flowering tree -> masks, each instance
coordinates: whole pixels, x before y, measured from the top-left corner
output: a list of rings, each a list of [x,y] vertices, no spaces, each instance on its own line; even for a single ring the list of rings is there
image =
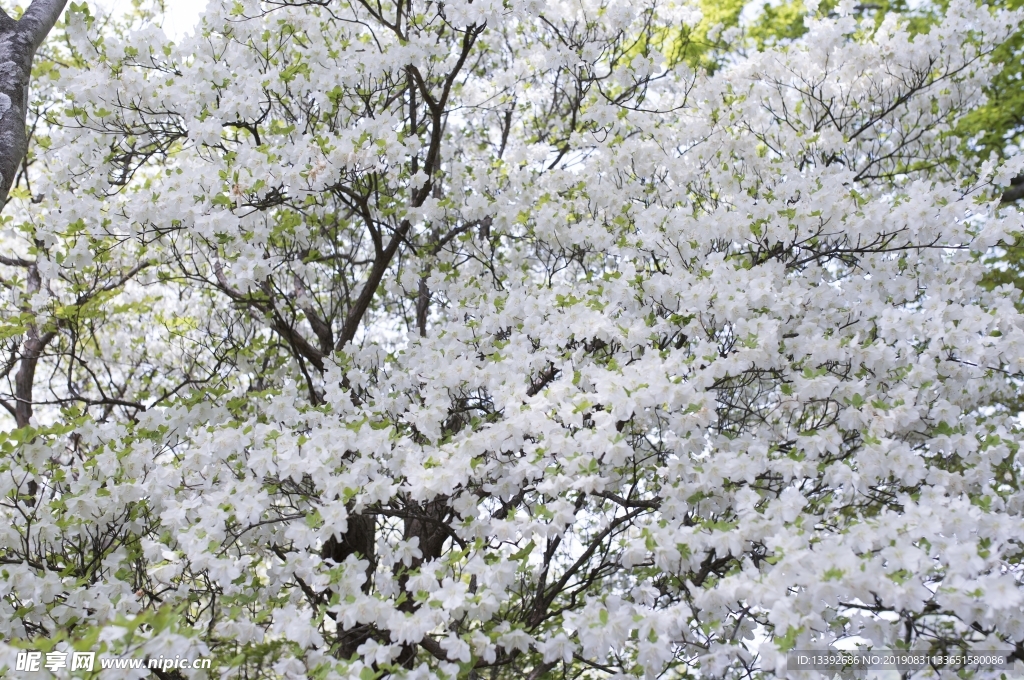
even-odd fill
[[[128,26],[102,21],[75,3],[45,61],[31,119],[38,121],[27,171],[4,212],[3,335],[8,410],[35,409],[0,439],[0,668],[23,647],[159,656],[213,655],[221,672],[242,677],[729,677],[785,674],[784,651],[847,640],[939,650],[1010,648],[1024,661],[1022,451],[1016,402],[1024,369],[1024,326],[1012,287],[982,287],[985,256],[1022,229],[1021,213],[998,199],[1022,163],[982,164],[958,157],[957,123],[982,103],[991,54],[1022,17],[957,1],[924,33],[910,33],[899,15],[867,16],[843,2],[833,13],[807,8],[803,35],[756,50],[740,32],[705,28],[699,7],[673,2],[243,1],[211,4],[196,35],[171,45],[141,9]],[[31,392],[14,389],[34,333],[48,341],[35,357]],[[181,670],[160,677],[202,677],[206,671]]]

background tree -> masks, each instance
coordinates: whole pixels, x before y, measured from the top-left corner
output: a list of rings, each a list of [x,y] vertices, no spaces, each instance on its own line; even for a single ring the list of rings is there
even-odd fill
[[[767,676],[785,672],[781,652],[855,638],[940,651],[1001,646],[1023,658],[1018,398],[1024,348],[1024,325],[1012,287],[983,285],[983,255],[1021,230],[1021,214],[998,199],[1020,163],[959,159],[961,123],[978,108],[995,69],[986,60],[1018,27],[1020,15],[957,2],[928,20],[840,5],[798,12],[806,30],[727,32],[737,7],[711,22],[696,5],[666,3],[213,2],[197,35],[171,45],[142,10],[121,26],[74,4],[44,64],[30,172],[11,194],[4,246],[34,264],[36,285],[6,262],[8,377],[33,326],[52,335],[32,377],[34,418],[0,437],[1,666],[23,646],[185,657],[210,654],[239,677]]]

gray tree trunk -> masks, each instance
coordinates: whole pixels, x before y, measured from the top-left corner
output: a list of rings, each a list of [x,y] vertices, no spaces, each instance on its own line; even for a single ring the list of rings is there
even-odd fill
[[[5,204],[20,165],[27,151],[26,117],[27,113],[29,84],[32,62],[36,51],[59,18],[67,0],[34,0],[17,22],[0,7],[0,209]]]

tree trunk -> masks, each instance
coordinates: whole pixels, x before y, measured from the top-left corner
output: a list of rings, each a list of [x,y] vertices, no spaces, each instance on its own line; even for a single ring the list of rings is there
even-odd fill
[[[28,94],[32,63],[36,51],[58,19],[67,0],[34,0],[20,20],[15,21],[0,7],[0,206],[5,204],[20,165],[27,151],[26,119],[28,104]]]

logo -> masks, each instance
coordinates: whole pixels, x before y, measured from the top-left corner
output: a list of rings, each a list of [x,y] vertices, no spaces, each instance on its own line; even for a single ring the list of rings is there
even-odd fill
[[[32,652],[19,652],[16,661],[16,671],[38,671],[40,668],[42,653],[34,651]]]
[[[37,672],[43,667],[52,672],[60,669],[69,668],[69,653],[60,651],[48,652],[45,656],[45,663],[42,662],[43,654],[37,651],[24,651],[17,654],[15,671],[24,672]],[[96,652],[71,652],[70,657],[70,670],[94,671]]]

